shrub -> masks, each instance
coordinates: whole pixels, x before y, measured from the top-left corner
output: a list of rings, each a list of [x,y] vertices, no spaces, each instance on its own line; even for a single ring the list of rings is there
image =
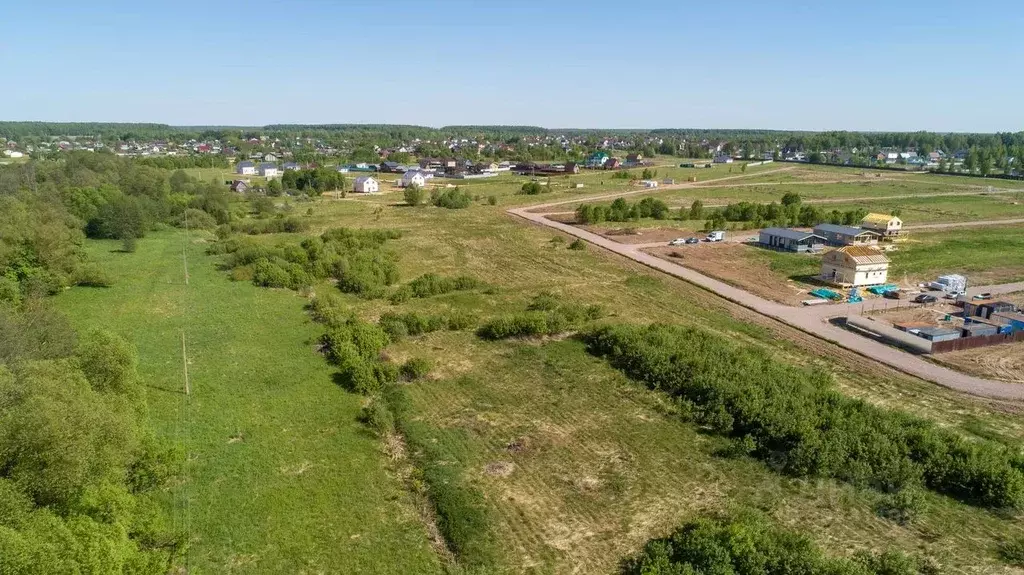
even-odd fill
[[[649,541],[639,554],[624,561],[620,572],[625,575],[671,574],[688,575],[702,573],[743,574],[792,573],[842,575],[918,575],[918,561],[892,550],[879,555],[864,553],[852,559],[829,558],[806,536],[779,528],[759,516],[749,515],[734,518],[700,518],[685,524],[667,537]]]
[[[185,227],[187,223],[188,229],[192,229],[209,230],[217,228],[217,221],[213,216],[203,210],[192,208],[188,208],[183,212],[181,217],[178,222],[179,227]]]
[[[95,264],[85,264],[76,271],[73,278],[75,285],[87,287],[110,287],[113,282],[103,269]],[[0,299],[3,299],[1,295]]]
[[[444,277],[431,273],[427,273],[416,278],[408,284],[412,296],[418,298],[424,298],[459,291],[474,289],[480,286],[481,282],[469,276],[460,276],[452,278]]]
[[[125,253],[134,253],[137,249],[137,238],[132,235],[128,235],[122,238],[122,246],[121,251]]]
[[[376,397],[371,399],[361,410],[358,418],[360,422],[366,425],[382,436],[386,435],[394,431],[395,424],[393,415],[385,403],[380,399]]]
[[[780,461],[783,471],[794,476],[828,477],[890,491],[921,485],[968,503],[996,508],[1012,508],[1024,505],[1024,475],[1014,466],[1008,449],[990,442],[970,442],[954,433],[903,413],[881,409],[859,400],[848,398],[832,389],[830,374],[796,368],[774,359],[769,352],[754,347],[740,347],[702,330],[655,325],[647,327],[607,326],[590,330],[582,336],[592,354],[607,358],[611,364],[641,382],[691,404],[698,421],[729,437],[751,437],[757,445],[752,456]]]
[[[267,259],[263,259],[256,263],[253,270],[253,276],[252,280],[254,285],[273,288],[285,288],[290,286],[292,281],[290,274],[278,264]]]
[[[488,205],[494,206],[498,204],[498,199],[495,195],[492,195],[488,196],[487,201]]]
[[[580,238],[577,238],[569,244],[568,249],[576,251],[582,251],[586,249],[586,242]]]
[[[20,303],[21,299],[21,291],[18,282],[11,278],[0,276],[0,303],[12,304],[16,305]]]
[[[463,209],[468,207],[472,201],[472,197],[467,193],[462,191],[458,187],[440,192],[432,197],[432,202],[434,206],[450,209]]]
[[[454,310],[446,315],[447,325],[447,329],[453,331],[459,331],[474,328],[478,322],[478,318],[472,313],[461,310]]]
[[[409,381],[421,379],[431,372],[432,367],[431,363],[426,358],[411,358],[402,365],[400,371],[402,377]]]
[[[418,206],[423,203],[425,195],[423,190],[421,187],[414,185],[410,185],[405,188],[403,192],[403,197],[406,204],[412,206]]]
[[[999,545],[997,550],[999,558],[1005,563],[1016,566],[1024,567],[1024,538],[1018,537],[1019,538],[1005,541]]]
[[[924,493],[916,487],[909,487],[885,496],[878,507],[878,514],[902,525],[910,523],[920,514],[924,507]]]
[[[519,193],[526,195],[538,195],[546,191],[548,186],[543,185],[538,182],[532,181],[523,184]]]
[[[394,291],[389,298],[389,302],[394,305],[400,304],[409,301],[413,296],[412,289],[407,285],[403,285]]]

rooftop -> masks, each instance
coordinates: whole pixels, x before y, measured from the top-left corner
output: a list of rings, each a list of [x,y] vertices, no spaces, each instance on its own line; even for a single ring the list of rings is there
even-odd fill
[[[823,239],[825,239],[813,232],[802,231],[785,228],[766,228],[761,231],[761,233],[770,235],[799,241],[811,237],[817,237]]]
[[[841,252],[846,254],[853,258],[856,263],[889,263],[890,261],[878,248],[867,246],[848,246],[837,249],[836,252]]]
[[[814,229],[816,232],[820,231],[852,236],[867,234],[878,236],[879,234],[871,230],[865,230],[858,227],[827,223],[817,225]]]

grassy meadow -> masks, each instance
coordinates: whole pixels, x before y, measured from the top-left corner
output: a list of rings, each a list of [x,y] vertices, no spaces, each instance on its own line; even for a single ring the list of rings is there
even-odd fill
[[[303,298],[292,292],[259,289],[248,283],[230,281],[206,253],[202,235],[187,243],[181,230],[153,233],[140,241],[137,253],[119,253],[117,241],[89,241],[88,254],[113,276],[114,286],[106,289],[74,288],[56,300],[79,329],[105,328],[133,340],[140,354],[140,374],[147,385],[150,416],[159,433],[182,442],[189,449],[188,479],[168,496],[179,526],[191,535],[186,565],[190,573],[437,573],[442,570],[411,500],[399,481],[389,474],[377,441],[355,421],[363,399],[343,391],[332,382],[332,370],[313,352],[317,330],[305,319]],[[184,396],[181,331],[185,331],[192,396]],[[189,259],[189,284],[184,286],[183,246]]]

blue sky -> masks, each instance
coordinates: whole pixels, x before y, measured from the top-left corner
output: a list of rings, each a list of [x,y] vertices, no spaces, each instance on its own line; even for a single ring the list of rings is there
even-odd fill
[[[645,2],[448,0],[387,2],[310,0],[52,1],[11,3],[0,10],[0,65],[3,69],[1,120],[144,121],[186,125],[259,125],[274,123],[526,124],[554,127],[648,128],[661,127],[974,131],[1024,131],[1024,8],[1012,1],[850,2],[700,2],[649,0]]]

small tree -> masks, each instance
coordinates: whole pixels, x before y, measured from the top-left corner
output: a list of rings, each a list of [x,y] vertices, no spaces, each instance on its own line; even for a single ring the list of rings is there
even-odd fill
[[[411,185],[406,187],[403,193],[405,203],[411,206],[418,206],[422,204],[424,200],[424,191],[419,185]]]
[[[702,202],[699,200],[694,200],[689,210],[688,219],[693,220],[699,220],[703,218],[704,214],[704,210]]]

